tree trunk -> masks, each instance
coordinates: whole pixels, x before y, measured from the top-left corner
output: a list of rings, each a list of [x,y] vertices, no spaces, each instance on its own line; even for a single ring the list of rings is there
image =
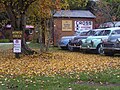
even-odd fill
[[[46,46],[46,51],[48,51],[50,46],[50,40],[53,41],[52,39],[52,35],[53,25],[53,18],[52,16],[49,20],[50,26],[49,27],[48,36],[48,40]],[[47,26],[48,26],[48,25],[47,24]]]
[[[22,41],[22,45],[21,43],[22,47],[22,53],[26,55],[31,55],[38,52],[33,51],[35,50],[30,49],[26,43],[25,39],[23,37]]]
[[[24,35],[25,33],[26,24],[25,21],[26,23],[26,18],[25,13],[21,13],[20,24],[20,31],[21,29],[23,33],[22,34],[22,45],[21,43],[22,47],[22,53],[24,53],[26,55],[30,55],[36,53],[38,53],[30,49],[26,43]]]

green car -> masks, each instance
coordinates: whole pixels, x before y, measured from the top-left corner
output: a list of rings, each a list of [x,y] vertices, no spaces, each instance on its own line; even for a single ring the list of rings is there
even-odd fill
[[[104,54],[103,47],[102,46],[102,42],[106,41],[107,40],[109,36],[117,34],[120,34],[120,27],[114,27],[110,28],[107,28],[100,31],[97,36],[90,36],[88,37],[84,40],[82,40],[82,44],[80,48],[82,50],[88,51],[89,50],[97,50],[95,51],[99,54]]]

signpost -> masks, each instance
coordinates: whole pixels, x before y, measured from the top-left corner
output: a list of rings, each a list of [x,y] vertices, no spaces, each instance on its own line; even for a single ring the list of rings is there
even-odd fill
[[[13,50],[14,54],[15,52],[15,57],[17,58],[21,57],[18,55],[22,52],[21,48],[21,44],[22,40],[21,42],[22,35],[22,31],[14,31],[12,32],[13,38],[13,45],[14,43],[13,47],[14,45]]]
[[[21,53],[21,39],[14,39],[13,42],[14,46],[13,51],[15,53]]]

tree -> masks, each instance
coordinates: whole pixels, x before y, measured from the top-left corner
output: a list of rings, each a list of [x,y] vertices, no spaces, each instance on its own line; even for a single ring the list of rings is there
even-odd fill
[[[9,18],[8,17],[5,9],[4,4],[0,3],[0,28],[2,31],[3,27],[4,26],[9,22]]]
[[[42,52],[45,46],[45,50],[47,51],[49,46],[50,38],[51,40],[51,35],[53,28],[54,27],[52,21],[53,23],[53,16],[57,10],[66,9],[71,9],[72,6],[77,6],[73,8],[76,8],[78,5],[78,7],[82,7],[86,6],[87,0],[39,0],[39,1],[34,3],[29,9],[28,17],[31,18],[30,21],[31,23],[35,23],[34,24],[39,30],[40,34],[39,32],[40,49],[40,52]],[[45,37],[46,36],[48,37]]]
[[[42,39],[43,37],[42,43],[44,43],[44,37],[43,39],[44,35],[45,37],[46,31],[48,28],[46,28],[47,24],[46,22],[52,22],[52,19],[54,14],[56,10],[65,9],[67,9],[69,7],[69,3],[67,3],[71,1],[71,3],[76,4],[76,2],[79,6],[83,5],[83,2],[87,0],[72,0],[74,1],[68,0],[0,0],[0,4],[1,2],[4,6],[8,16],[11,22],[12,30],[15,30],[22,31],[22,52],[26,54],[32,54],[35,52],[29,48],[26,44],[26,42],[24,38],[25,28],[27,20],[26,19],[27,17],[25,16],[29,14],[27,14],[28,12],[33,19],[29,18],[29,19],[34,21],[34,24],[38,23],[39,24],[42,26],[40,27],[42,31]],[[27,10],[29,9],[30,11]],[[16,56],[18,55],[17,53]],[[30,14],[31,13],[33,14]]]
[[[94,10],[96,14],[98,22],[101,22],[99,23],[103,22],[102,23],[108,21],[112,22],[115,27],[114,21],[119,20],[120,20],[120,3],[119,5],[120,1],[120,0],[100,0],[96,2],[97,3],[93,5]]]
[[[87,3],[88,5],[89,0],[68,0],[69,6],[69,8],[74,10],[74,9],[78,10],[82,9],[86,9]]]
[[[37,0],[0,0],[0,3],[4,5],[6,11],[9,18],[11,22],[12,31],[13,30],[22,31],[22,52],[26,54],[32,54],[35,52],[33,51],[27,47],[24,37],[25,28],[26,24],[26,13],[29,7],[32,3],[36,1]],[[16,54],[16,57],[19,57],[19,54]]]

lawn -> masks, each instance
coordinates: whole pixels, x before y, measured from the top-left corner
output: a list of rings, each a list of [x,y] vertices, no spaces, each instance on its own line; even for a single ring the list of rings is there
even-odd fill
[[[79,52],[70,52],[67,50],[61,50],[55,47],[54,48],[50,48],[50,52],[38,55],[38,54],[33,55],[29,56],[21,56],[21,58],[20,59],[16,59],[13,54],[12,51],[11,47],[8,46],[6,51],[4,50],[0,52],[0,90],[120,90],[120,57],[118,56],[111,57],[98,55],[96,54],[86,54]],[[33,48],[40,47],[37,44],[33,45],[29,45]]]

